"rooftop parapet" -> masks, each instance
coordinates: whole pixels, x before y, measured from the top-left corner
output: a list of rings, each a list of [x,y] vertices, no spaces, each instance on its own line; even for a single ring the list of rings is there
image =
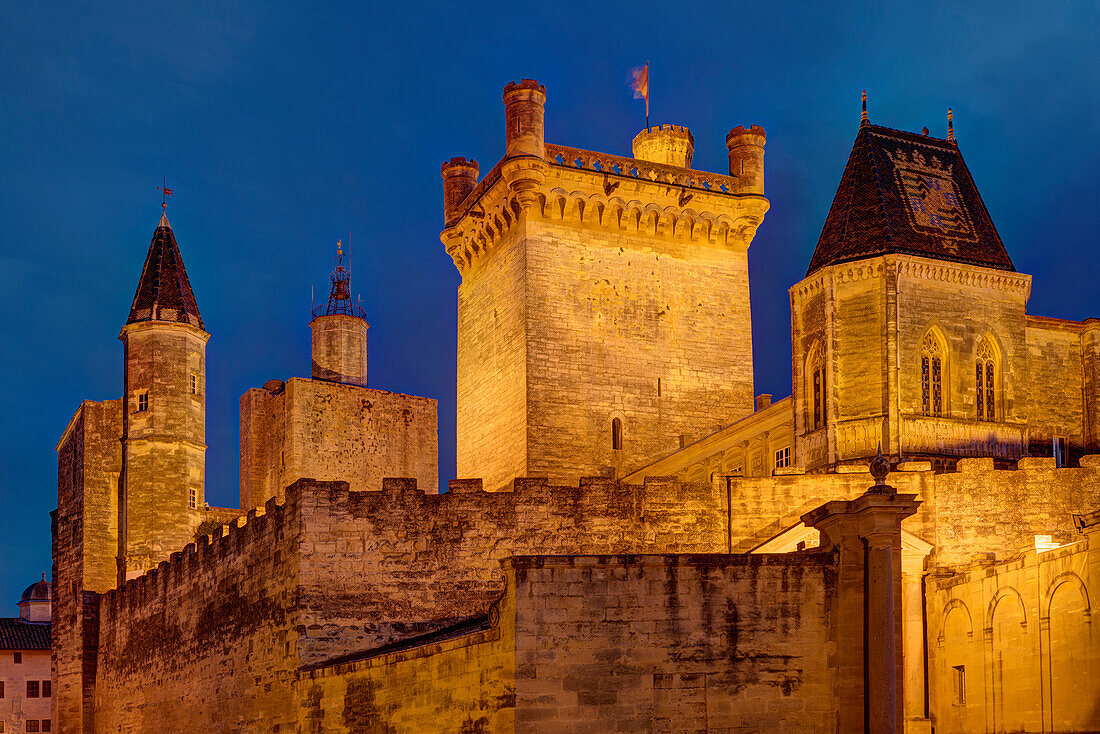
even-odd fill
[[[687,169],[690,169],[694,150],[694,139],[689,129],[678,125],[664,125],[648,128],[640,132],[632,141],[633,156],[639,160]]]

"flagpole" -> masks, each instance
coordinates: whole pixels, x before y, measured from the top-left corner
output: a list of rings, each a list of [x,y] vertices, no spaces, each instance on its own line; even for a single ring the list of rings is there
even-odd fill
[[[648,59],[645,66],[646,72],[646,93],[645,97],[646,107],[646,130],[648,134],[650,129],[649,114],[649,63]]]

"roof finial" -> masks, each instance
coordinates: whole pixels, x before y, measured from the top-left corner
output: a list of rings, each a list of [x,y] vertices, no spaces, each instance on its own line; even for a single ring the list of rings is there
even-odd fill
[[[46,573],[44,572],[42,572],[42,581],[45,581],[46,579]]]
[[[155,189],[162,192],[162,217],[158,225],[159,226],[171,227],[166,216],[166,201],[168,197],[172,197],[174,194],[174,190],[166,186],[166,181],[165,177],[162,177],[162,187],[158,187]]]
[[[867,109],[867,93],[865,89],[862,92],[862,101],[861,122],[861,126],[869,124]]]
[[[342,248],[342,240],[338,239],[337,244],[337,263],[340,264],[343,255]]]
[[[953,113],[951,108],[948,108],[947,114],[948,116],[948,141],[952,142],[956,142],[953,126]]]

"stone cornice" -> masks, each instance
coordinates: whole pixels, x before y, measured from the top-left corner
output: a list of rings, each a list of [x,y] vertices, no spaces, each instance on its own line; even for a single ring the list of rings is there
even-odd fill
[[[441,233],[441,240],[463,275],[483,255],[493,249],[521,218],[547,222],[565,222],[578,227],[642,235],[655,239],[745,250],[750,244],[770,205],[762,195],[733,192],[736,178],[549,145],[546,160],[535,158],[509,159],[497,164],[464,200],[461,214]]]
[[[1020,294],[1026,299],[1030,293],[1031,276],[1024,274],[971,265],[967,265],[907,255],[887,255],[865,260],[844,263],[823,267],[789,289],[792,299],[805,299],[823,288],[827,279],[837,283],[853,282],[882,276],[889,272],[917,279],[933,280]]]

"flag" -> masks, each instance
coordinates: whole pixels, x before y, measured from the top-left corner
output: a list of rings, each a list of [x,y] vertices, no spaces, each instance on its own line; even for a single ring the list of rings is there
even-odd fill
[[[646,116],[648,122],[649,110],[649,72],[648,62],[642,67],[638,67],[631,70],[633,79],[632,86],[635,99],[644,99],[646,104]]]

